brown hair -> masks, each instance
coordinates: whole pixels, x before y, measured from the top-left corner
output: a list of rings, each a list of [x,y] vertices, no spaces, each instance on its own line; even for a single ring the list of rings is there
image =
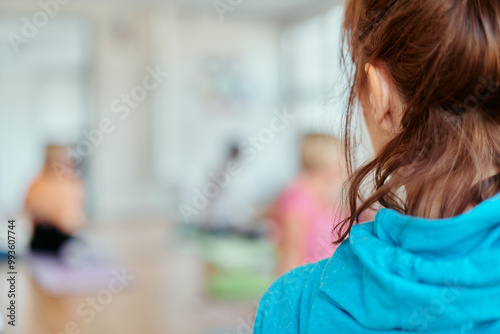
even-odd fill
[[[500,106],[500,0],[349,0],[346,6],[344,25],[344,59],[350,58],[353,62],[349,102],[347,110],[345,133],[346,156],[350,178],[347,187],[350,216],[340,224],[338,242],[344,241],[362,213],[378,204],[404,214],[432,218],[442,218],[456,216],[500,191]],[[351,125],[354,115],[353,111],[365,87],[367,79],[364,69],[366,63],[382,65],[388,72],[405,106],[400,130],[371,160],[356,170],[352,152],[357,143],[352,137]],[[373,178],[374,190],[365,198],[362,194],[361,188]],[[407,193],[401,195],[403,188]]]

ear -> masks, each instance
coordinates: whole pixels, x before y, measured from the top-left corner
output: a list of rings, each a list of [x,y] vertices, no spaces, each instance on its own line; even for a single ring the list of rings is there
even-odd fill
[[[391,86],[390,77],[386,70],[379,66],[371,64],[366,64],[365,69],[367,74],[370,96],[370,101],[372,108],[372,116],[376,124],[385,132],[389,134],[394,134],[397,127],[394,106],[393,102],[391,98],[392,93]]]

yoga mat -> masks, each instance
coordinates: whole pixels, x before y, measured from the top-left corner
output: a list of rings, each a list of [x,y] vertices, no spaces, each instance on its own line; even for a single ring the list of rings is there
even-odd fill
[[[81,264],[77,266],[71,266],[64,262],[63,259],[53,255],[37,254],[31,254],[29,257],[30,266],[33,277],[43,291],[51,295],[59,296],[62,295],[84,295],[107,288],[110,283],[115,277],[113,273],[115,268],[105,264],[87,263],[89,264]]]

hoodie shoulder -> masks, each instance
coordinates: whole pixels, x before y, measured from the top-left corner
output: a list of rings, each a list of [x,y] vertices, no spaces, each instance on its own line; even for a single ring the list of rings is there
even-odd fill
[[[254,334],[282,333],[297,334],[306,332],[311,304],[318,294],[322,274],[328,258],[319,262],[302,266],[291,271],[278,278],[265,293],[260,302],[255,322]]]

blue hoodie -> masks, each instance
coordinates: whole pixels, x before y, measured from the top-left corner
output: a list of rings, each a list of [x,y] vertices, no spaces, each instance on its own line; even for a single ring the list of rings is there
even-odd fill
[[[383,333],[500,333],[500,195],[496,195],[468,212],[454,218],[434,220],[405,216],[391,210],[383,209],[377,215],[374,222],[354,226],[348,239],[337,250],[333,257],[314,264],[302,266],[282,276],[270,287],[261,300],[255,324],[254,333],[290,334],[297,333],[330,333],[334,334]]]

